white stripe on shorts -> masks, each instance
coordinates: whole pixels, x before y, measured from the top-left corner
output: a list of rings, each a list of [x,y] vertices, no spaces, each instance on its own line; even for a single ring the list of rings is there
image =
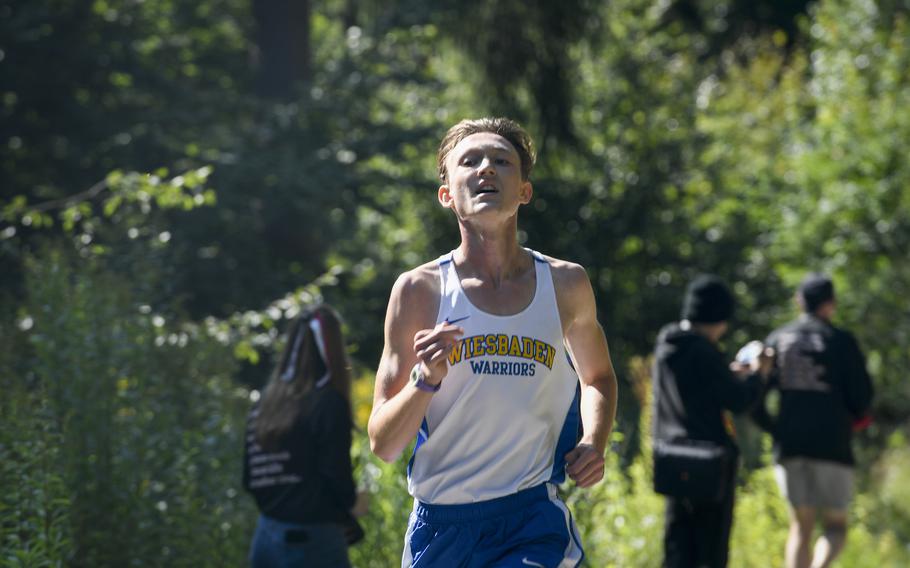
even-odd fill
[[[552,484],[547,484],[548,492],[551,503],[560,509],[563,513],[566,523],[566,530],[570,537],[569,542],[564,553],[564,558],[557,568],[574,568],[579,565],[583,557],[583,552],[580,544],[580,537],[577,531],[572,518],[571,513],[563,501],[559,498],[556,486]]]
[[[411,530],[413,523],[414,512],[411,512],[409,516],[408,527],[404,539],[404,547],[402,557],[401,568],[409,568],[413,562],[413,554],[410,543]],[[415,502],[415,508],[416,506],[416,500]]]

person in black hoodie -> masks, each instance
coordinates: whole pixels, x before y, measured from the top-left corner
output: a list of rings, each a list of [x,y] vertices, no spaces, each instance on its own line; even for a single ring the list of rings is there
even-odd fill
[[[810,273],[799,286],[796,298],[804,313],[796,320],[772,332],[765,342],[778,352],[768,390],[779,390],[779,408],[774,417],[768,415],[764,401],[754,412],[755,421],[773,435],[777,477],[782,492],[790,504],[790,530],[785,553],[785,567],[790,568],[819,568],[829,566],[845,544],[847,528],[847,509],[852,496],[854,458],[851,446],[852,431],[866,416],[872,399],[873,389],[862,352],[852,334],[831,325],[835,307],[834,287],[829,277]],[[812,549],[812,534],[817,519],[821,521],[823,532]]]
[[[322,305],[306,311],[292,324],[285,349],[260,401],[251,410],[247,425],[243,478],[244,488],[252,494],[261,513],[250,551],[250,560],[252,568],[301,567],[349,567],[347,546],[363,535],[354,517],[366,513],[365,495],[357,495],[353,478],[350,452],[353,426],[350,404],[350,370],[338,314],[328,306]]]
[[[691,440],[711,442],[727,447],[733,464],[737,463],[738,449],[728,411],[739,413],[749,410],[760,398],[763,390],[762,373],[767,376],[771,360],[763,355],[755,360],[750,367],[729,363],[716,344],[726,331],[734,309],[734,299],[728,287],[716,276],[703,275],[692,281],[687,289],[679,322],[666,325],[658,335],[653,373],[654,391],[653,437],[655,443]],[[729,540],[733,520],[734,492],[736,467],[730,467],[726,479],[716,481],[725,488],[719,502],[705,503],[667,496],[664,539],[664,568],[719,568],[727,565]]]

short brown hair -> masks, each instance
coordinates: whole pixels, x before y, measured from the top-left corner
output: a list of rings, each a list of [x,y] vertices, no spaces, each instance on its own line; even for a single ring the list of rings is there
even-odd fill
[[[437,155],[437,165],[439,178],[445,182],[447,171],[445,162],[452,149],[463,139],[474,134],[488,132],[501,136],[510,142],[516,150],[520,158],[522,180],[527,181],[536,160],[536,152],[530,135],[516,122],[510,119],[501,117],[493,118],[485,117],[477,119],[465,119],[451,127],[441,141]]]

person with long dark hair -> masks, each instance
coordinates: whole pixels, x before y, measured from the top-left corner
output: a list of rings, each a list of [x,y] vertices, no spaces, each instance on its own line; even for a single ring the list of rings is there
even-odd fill
[[[251,547],[250,560],[252,568],[291,567],[349,567],[347,546],[363,535],[353,515],[363,513],[365,502],[357,494],[353,477],[350,452],[353,428],[350,400],[351,373],[338,314],[325,304],[304,311],[293,323],[288,333],[287,344],[261,398],[250,412],[247,428],[244,465],[244,486],[253,496],[261,514]]]

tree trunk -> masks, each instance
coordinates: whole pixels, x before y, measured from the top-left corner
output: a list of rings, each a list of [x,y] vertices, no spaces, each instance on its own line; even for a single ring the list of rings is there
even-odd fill
[[[293,98],[295,86],[308,80],[311,74],[310,25],[311,6],[309,0],[253,0],[253,12],[257,25],[257,42],[259,49],[259,66],[257,82],[257,91],[267,97],[287,100]]]

